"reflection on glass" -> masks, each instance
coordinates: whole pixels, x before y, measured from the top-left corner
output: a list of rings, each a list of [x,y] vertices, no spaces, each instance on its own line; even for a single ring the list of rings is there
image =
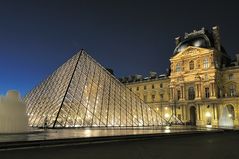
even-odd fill
[[[82,51],[70,59],[60,67],[51,75],[39,85],[30,92],[25,98],[28,108],[26,113],[30,114],[29,119],[30,126],[41,127],[45,125],[52,128],[57,127],[105,127],[107,126],[112,127],[125,126],[129,127],[148,126],[162,125],[165,120],[138,97],[124,85],[121,83],[105,69],[84,51]]]

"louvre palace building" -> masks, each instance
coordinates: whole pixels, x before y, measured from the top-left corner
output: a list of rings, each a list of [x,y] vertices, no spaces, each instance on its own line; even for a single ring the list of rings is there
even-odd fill
[[[238,119],[239,118],[238,105],[239,74],[239,55],[234,59],[230,58],[222,46],[220,40],[219,28],[216,26],[209,30],[203,29],[189,33],[185,33],[184,37],[176,37],[176,46],[170,59],[170,70],[165,74],[159,75],[155,72],[151,72],[147,78],[140,75],[134,75],[117,79],[110,71],[105,68],[83,50],[77,53],[56,70],[26,95],[24,99],[27,106],[27,114],[29,118],[29,125],[35,127],[61,128],[68,127],[137,127],[156,126],[180,124],[212,127],[223,126],[239,126]]]
[[[238,110],[239,102],[238,94],[239,86],[239,56],[238,54],[234,60],[230,58],[223,47],[220,40],[219,27],[215,25],[210,31],[203,28],[200,30],[187,33],[182,37],[175,38],[176,46],[170,59],[170,70],[165,74],[159,75],[155,72],[150,72],[148,77],[144,77],[141,75],[133,75],[119,79],[132,91],[146,103],[151,106],[154,110],[168,121],[173,123],[175,120],[179,120],[186,124],[209,127],[222,125],[223,126],[238,126],[239,114]]]

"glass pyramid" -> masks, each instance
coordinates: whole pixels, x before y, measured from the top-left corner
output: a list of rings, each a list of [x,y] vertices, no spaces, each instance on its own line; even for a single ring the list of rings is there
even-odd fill
[[[61,127],[130,127],[153,126],[161,125],[165,123],[165,120],[155,111],[147,105],[136,95],[132,92],[83,50],[79,52],[61,66],[51,75],[24,97],[27,105],[27,111],[29,118],[29,125],[35,127],[42,127],[46,126],[50,128]]]

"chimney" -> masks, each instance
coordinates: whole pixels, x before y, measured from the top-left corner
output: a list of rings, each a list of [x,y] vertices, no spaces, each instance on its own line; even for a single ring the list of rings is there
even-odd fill
[[[111,73],[110,74],[114,75],[114,73],[113,69],[109,68],[106,68],[107,71]]]
[[[212,29],[213,36],[214,42],[214,47],[219,51],[221,51],[221,45],[220,38],[219,27],[218,26],[214,26]]]
[[[143,76],[138,74],[135,75],[137,81],[141,81],[143,78]]]
[[[150,78],[152,79],[157,77],[157,72],[150,71],[149,74]]]
[[[239,64],[239,54],[236,54],[236,62],[238,66]]]

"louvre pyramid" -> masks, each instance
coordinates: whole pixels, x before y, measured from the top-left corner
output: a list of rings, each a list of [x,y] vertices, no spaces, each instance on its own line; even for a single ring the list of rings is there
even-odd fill
[[[63,127],[130,127],[155,126],[164,124],[165,120],[151,108],[147,105],[137,96],[111,74],[91,57],[83,50],[79,52],[61,66],[51,75],[26,95],[25,99],[24,99],[27,105],[27,111],[29,118],[29,124],[34,127],[43,127],[44,125],[50,128]]]

